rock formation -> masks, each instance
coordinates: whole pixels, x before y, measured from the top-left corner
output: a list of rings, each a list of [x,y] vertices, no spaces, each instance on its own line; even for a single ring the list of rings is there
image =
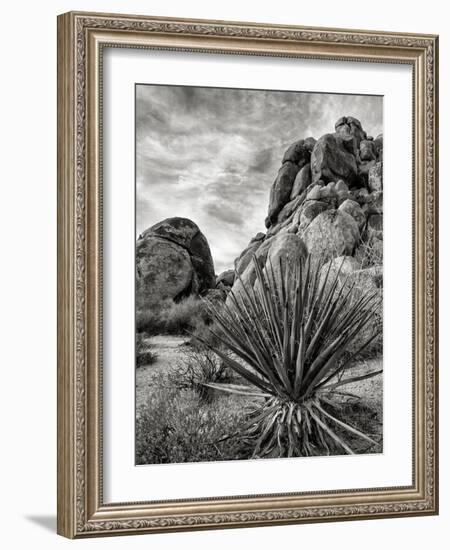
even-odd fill
[[[356,220],[349,214],[339,209],[331,209],[322,212],[315,217],[304,231],[302,235],[303,239],[310,254],[318,256],[326,260],[345,255],[351,256],[355,250],[360,238],[360,234]]]
[[[263,270],[268,258],[284,256],[294,261],[307,253],[329,261],[345,258],[347,269],[357,273],[358,280],[373,280],[373,270],[379,275],[381,271],[383,244],[383,135],[378,135],[375,140],[365,132],[359,120],[350,116],[340,117],[335,126],[335,132],[319,137],[317,141],[313,138],[300,139],[289,146],[282,158],[281,166],[270,191],[268,215],[265,221],[267,234],[258,233],[235,261],[236,278],[233,287],[233,292],[240,294],[243,281],[254,285],[256,276],[254,267],[251,261],[253,254]]]
[[[357,160],[355,142],[351,136],[347,136],[340,134],[326,134],[319,139],[314,148],[311,155],[311,168],[312,180],[315,182],[321,181],[325,183],[334,182],[342,180],[346,183],[348,187],[358,187],[359,182]]]
[[[177,301],[190,295],[200,295],[215,287],[216,282],[213,261],[207,240],[196,224],[190,220],[185,218],[174,217],[166,219],[152,226],[141,234],[136,244],[136,298],[137,304],[150,304],[165,299],[170,298]]]
[[[267,232],[256,234],[235,261],[234,270],[227,270],[216,277],[212,258],[207,240],[195,223],[186,218],[169,218],[149,228],[139,237],[136,247],[136,265],[137,275],[136,292],[137,304],[168,298],[178,301],[190,295],[201,295],[213,299],[225,299],[231,289],[236,294],[243,292],[242,283],[255,285],[256,275],[253,256],[263,270],[271,263],[277,269],[278,258],[288,258],[289,262],[297,262],[308,254],[329,262],[345,259],[345,273],[354,272],[358,281],[364,281],[364,287],[379,286],[382,282],[383,226],[383,136],[379,135],[374,139],[366,134],[359,120],[346,115],[335,123],[335,132],[326,134],[316,139],[310,137],[298,140],[288,147],[282,158],[281,165],[270,191],[268,215],[265,221]]]
[[[265,238],[265,234],[260,232],[256,236],[252,238],[247,246],[240,255],[235,261],[235,269],[237,274],[241,275],[244,271],[250,262],[253,255],[258,249]]]
[[[235,273],[234,269],[229,269],[224,271],[216,277],[216,288],[227,287],[232,287],[235,279]]]

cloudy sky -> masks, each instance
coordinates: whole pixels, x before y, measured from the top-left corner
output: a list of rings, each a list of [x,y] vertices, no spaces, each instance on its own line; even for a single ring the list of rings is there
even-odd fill
[[[358,118],[369,135],[375,136],[382,132],[382,97],[291,92],[148,85],[136,85],[136,228],[137,234],[167,217],[178,216],[190,218],[198,225],[209,241],[217,273],[233,266],[233,261],[258,231],[265,231],[264,220],[267,214],[270,187],[276,175],[285,149],[294,141],[311,136],[317,138],[326,133],[334,132],[334,123],[341,116],[352,116]]]

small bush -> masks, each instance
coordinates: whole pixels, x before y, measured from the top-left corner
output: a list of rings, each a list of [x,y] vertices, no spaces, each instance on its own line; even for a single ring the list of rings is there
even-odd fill
[[[209,345],[216,346],[220,346],[220,340],[217,336],[217,334],[220,334],[220,329],[214,321],[210,322],[204,322],[203,320],[199,320],[196,324],[194,329],[191,333],[190,345],[194,347],[201,348],[206,348],[205,343]]]
[[[153,392],[146,405],[139,409],[136,425],[136,464],[147,464],[175,463],[241,459],[238,442],[230,439],[220,441],[226,434],[234,431],[240,426],[242,414],[233,401],[233,397],[226,397],[216,401],[212,404],[205,404],[193,390],[181,390],[170,386],[165,387],[161,386]]]
[[[145,365],[150,365],[156,362],[158,356],[151,348],[150,344],[146,342],[144,336],[141,334],[137,334],[136,341],[136,368]]]
[[[383,264],[383,242],[376,239],[373,239],[368,241],[361,241],[355,252],[355,259],[360,263],[361,269],[363,269]]]
[[[175,388],[192,390],[198,395],[201,400],[211,402],[216,391],[204,384],[220,382],[226,382],[232,379],[231,373],[222,360],[213,352],[209,349],[203,346],[188,346],[183,350],[181,359],[174,369],[168,373],[168,380]]]
[[[188,332],[192,332],[196,327],[199,322],[206,323],[210,321],[210,318],[206,304],[204,300],[195,296],[191,296],[178,303],[173,302],[164,310],[165,331],[170,334],[182,334]]]
[[[136,366],[139,367],[154,364],[157,360],[157,354],[151,351],[146,351],[146,352],[138,354],[137,352],[136,357]]]
[[[162,333],[164,331],[165,323],[164,318],[162,314],[162,310],[159,306],[155,306],[147,309],[138,309],[136,313],[136,333],[145,333],[148,335],[154,335]]]
[[[170,300],[166,300],[156,304],[151,304],[145,308],[138,309],[136,316],[136,331],[139,333],[145,333],[149,335],[164,334],[173,334],[182,335],[197,330],[201,330],[210,323],[210,316],[206,301],[195,296],[191,296],[177,303]]]

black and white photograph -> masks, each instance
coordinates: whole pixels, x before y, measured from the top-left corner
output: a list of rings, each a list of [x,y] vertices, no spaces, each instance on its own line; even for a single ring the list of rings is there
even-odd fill
[[[136,465],[369,454],[383,453],[383,96],[367,95],[135,84],[135,204],[136,210],[135,279],[135,459]]]

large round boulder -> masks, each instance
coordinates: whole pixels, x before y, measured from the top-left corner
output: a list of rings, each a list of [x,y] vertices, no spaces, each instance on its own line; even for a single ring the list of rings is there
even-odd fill
[[[171,241],[155,236],[151,236],[137,241],[136,248],[136,299],[138,308],[161,301],[168,298],[173,299],[198,292],[198,281],[188,252],[182,247]]]
[[[354,201],[350,199],[346,199],[339,207],[339,210],[345,212],[349,214],[354,218],[358,225],[360,232],[364,228],[366,221],[366,217],[363,211],[358,202]]]
[[[152,226],[141,234],[136,245],[136,262],[137,300],[142,303],[151,302],[157,299],[171,298],[175,300],[194,294],[200,294],[211,288],[215,288],[215,271],[210,249],[206,238],[195,223],[187,218],[173,217],[164,220]]]
[[[281,265],[292,267],[298,264],[307,257],[308,251],[302,239],[295,234],[289,233],[285,233],[275,237],[268,251],[265,265],[265,269],[274,274],[277,279],[281,276]]]
[[[352,153],[347,141],[340,136],[335,134],[324,134],[317,142],[311,155],[311,164],[312,180],[315,181],[321,180],[325,183],[343,180],[349,187],[354,186],[359,184],[358,169],[355,155]]]
[[[343,211],[331,209],[333,210],[327,210],[317,215],[303,233],[302,236],[309,253],[324,260],[330,259],[344,255],[352,255],[353,252],[360,238],[360,234],[357,222],[351,215]]]
[[[301,209],[299,209],[295,216],[294,220],[298,223],[300,232],[304,231],[310,224],[317,215],[324,211],[328,209],[328,204],[325,202],[317,200],[307,200],[303,205]]]
[[[310,143],[306,142],[304,139],[300,139],[292,144],[286,151],[283,156],[282,163],[291,162],[297,164],[301,167],[305,165],[309,161],[311,150]]]
[[[255,260],[262,269],[270,269],[270,264],[276,273],[279,269],[279,262],[287,260],[290,265],[300,262],[302,258],[305,259],[307,255],[307,250],[305,245],[301,238],[297,235],[292,233],[284,233],[266,240],[259,248],[255,255]],[[244,285],[248,288],[254,286],[257,278],[255,264],[252,260],[247,266],[245,270],[240,277],[235,280],[232,291],[235,297],[241,297],[245,296]],[[231,298],[228,298],[228,303],[230,303]]]
[[[235,270],[233,269],[228,269],[219,274],[216,278],[216,288],[220,286],[230,287],[230,289],[233,285],[235,278]]]
[[[342,136],[352,136],[356,148],[359,149],[360,142],[367,139],[367,134],[363,129],[360,121],[353,117],[349,116],[345,116],[338,119],[335,125],[335,129],[336,133]]]
[[[199,282],[199,291],[202,292],[207,289],[214,288],[215,280],[214,266],[208,241],[199,228],[193,221],[187,218],[174,217],[165,219],[148,229],[142,234],[142,238],[146,238],[150,236],[157,236],[173,242],[184,248],[188,252]]]

